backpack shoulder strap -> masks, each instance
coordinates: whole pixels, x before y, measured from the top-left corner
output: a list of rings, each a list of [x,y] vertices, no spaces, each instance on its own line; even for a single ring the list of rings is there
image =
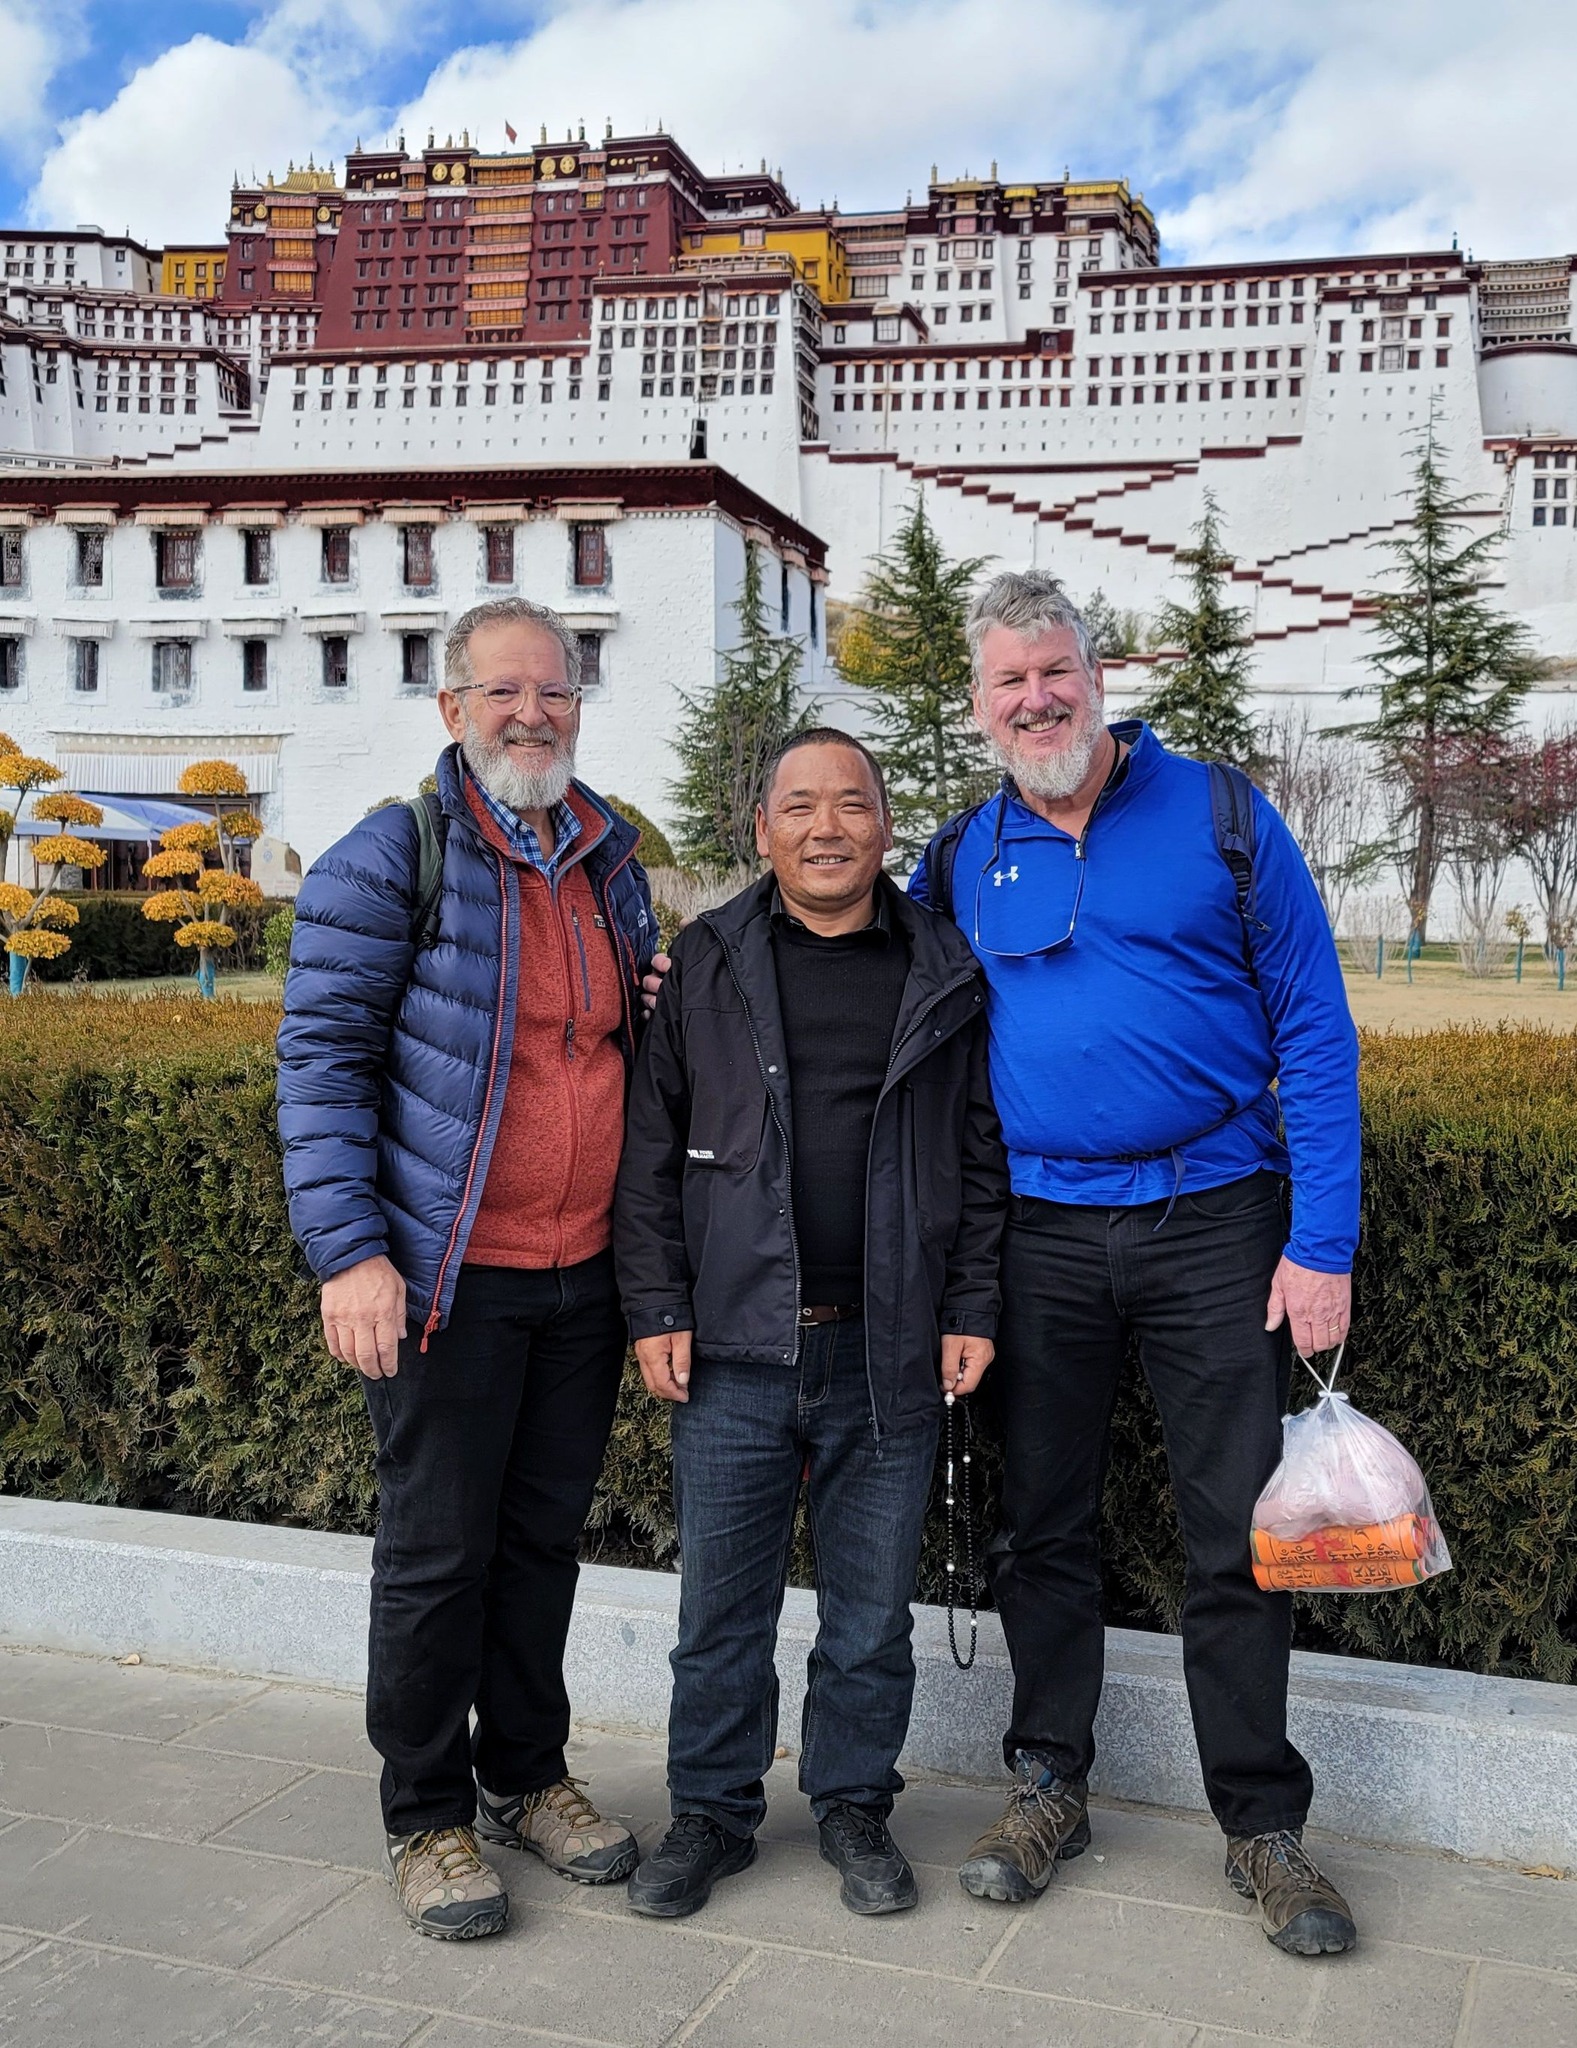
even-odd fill
[[[1255,913],[1255,863],[1258,831],[1250,778],[1234,764],[1215,761],[1208,763],[1213,823],[1217,849],[1232,875],[1239,913],[1243,926],[1245,959],[1253,975],[1255,933],[1263,928]]]
[[[938,831],[927,845],[924,856],[928,904],[934,911],[950,919],[954,918],[954,896],[953,881],[957,855],[965,827],[975,815],[975,807],[951,819]]]
[[[418,952],[430,948],[437,938],[443,878],[443,865],[448,822],[437,793],[425,792],[406,801],[416,823],[418,839],[418,859],[412,934]]]

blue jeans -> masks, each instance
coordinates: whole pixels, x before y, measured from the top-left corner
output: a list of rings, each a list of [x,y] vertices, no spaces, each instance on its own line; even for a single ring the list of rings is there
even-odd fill
[[[937,1422],[878,1439],[874,1432],[860,1321],[802,1330],[793,1368],[696,1360],[687,1403],[672,1410],[674,1492],[683,1574],[670,1723],[668,1779],[673,1814],[703,1813],[737,1836],[752,1833],[765,1815],[764,1780],[777,1742],[778,1690],[774,1654],[801,1476],[806,1477],[820,1626],[809,1660],[798,1780],[818,1820],[839,1800],[889,1811],[904,1782],[894,1766],[906,1734],[914,1686],[911,1603],[937,1441]]]

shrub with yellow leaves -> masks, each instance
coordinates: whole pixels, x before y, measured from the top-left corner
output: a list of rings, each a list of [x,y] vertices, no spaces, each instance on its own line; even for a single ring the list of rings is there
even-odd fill
[[[243,797],[248,794],[247,783],[243,772],[231,763],[218,759],[193,763],[181,772],[176,787],[182,794],[212,797]]]
[[[33,803],[32,812],[33,818],[68,826],[92,826],[102,823],[103,811],[90,801],[74,794],[61,792],[39,798]]]
[[[34,869],[43,875],[36,889],[0,881],[0,924],[9,961],[9,991],[14,997],[24,993],[31,959],[56,959],[70,949],[70,939],[60,927],[79,923],[77,907],[53,893],[63,868],[94,869],[104,863],[107,854],[100,845],[68,831],[40,836],[33,841]],[[91,828],[103,822],[102,810],[88,800],[65,792],[36,800],[33,814],[47,822]],[[25,757],[0,758],[0,781],[7,787],[17,786],[12,777]],[[57,780],[59,771],[50,769],[50,777]]]
[[[39,927],[29,927],[14,933],[7,939],[7,949],[13,961],[23,963],[33,958],[57,958],[69,950],[71,940],[62,932]]]
[[[0,733],[0,791],[15,791],[17,800],[13,809],[0,813],[5,825],[0,832],[0,878],[4,873],[15,823],[29,794],[38,788],[61,779],[62,770],[42,758],[22,753],[9,735]]]
[[[199,919],[179,926],[173,935],[175,943],[183,948],[199,950],[200,954],[205,954],[210,950],[222,950],[234,944],[237,938],[234,930],[221,922]]]
[[[161,837],[161,851],[150,856],[143,864],[143,874],[154,879],[164,879],[186,875],[198,876],[205,870],[200,852],[184,847],[170,847],[163,843],[171,836],[167,833]],[[178,831],[186,828],[172,828]]]
[[[199,854],[218,853],[220,844],[220,835],[216,826],[195,821],[170,828],[161,835],[161,846],[172,851],[185,851]]]

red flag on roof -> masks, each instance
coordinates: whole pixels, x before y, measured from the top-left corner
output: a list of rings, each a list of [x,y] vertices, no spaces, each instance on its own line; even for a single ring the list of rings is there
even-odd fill
[[[505,125],[505,132],[508,139],[511,144],[515,143],[518,139],[517,132],[506,120]]]

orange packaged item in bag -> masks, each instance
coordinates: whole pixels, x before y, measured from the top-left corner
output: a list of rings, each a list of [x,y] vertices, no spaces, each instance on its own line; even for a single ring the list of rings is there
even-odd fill
[[[1354,1409],[1333,1383],[1342,1358],[1339,1350],[1328,1381],[1311,1371],[1321,1390],[1313,1407],[1283,1420],[1283,1458],[1255,1504],[1250,1535],[1251,1563],[1257,1585],[1264,1591],[1381,1591],[1415,1585],[1453,1568],[1419,1465],[1389,1431]]]

